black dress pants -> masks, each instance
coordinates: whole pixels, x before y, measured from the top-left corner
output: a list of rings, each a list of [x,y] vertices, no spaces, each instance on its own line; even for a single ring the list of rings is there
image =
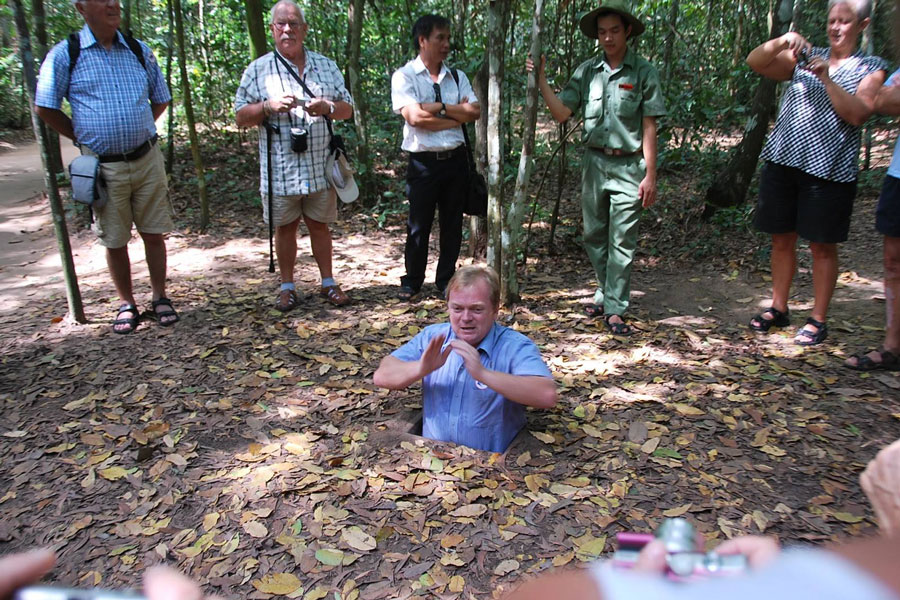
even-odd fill
[[[444,290],[455,271],[462,241],[463,201],[467,183],[467,168],[465,150],[454,152],[448,158],[440,158],[434,153],[411,153],[409,159],[406,190],[409,201],[409,212],[405,250],[406,273],[401,279],[401,284],[417,291],[421,288],[424,282],[428,256],[429,238],[436,208],[438,209],[440,230],[440,250],[435,282],[439,290]]]

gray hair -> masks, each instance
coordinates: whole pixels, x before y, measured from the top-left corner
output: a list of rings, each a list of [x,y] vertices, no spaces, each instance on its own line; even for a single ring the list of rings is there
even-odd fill
[[[301,23],[305,23],[305,16],[303,11],[299,4],[293,0],[280,0],[272,6],[270,13],[270,23],[274,23],[276,10],[279,6],[284,5],[288,5],[294,7],[297,11],[300,17]],[[72,0],[76,2],[80,0]]]
[[[842,4],[848,4],[855,12],[859,21],[869,18],[871,16],[872,4],[872,0],[829,0],[826,15],[830,13],[832,8],[837,5]]]

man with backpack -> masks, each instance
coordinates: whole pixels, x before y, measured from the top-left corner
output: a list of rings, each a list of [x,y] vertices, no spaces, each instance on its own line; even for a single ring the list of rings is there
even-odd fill
[[[169,198],[163,158],[158,146],[155,121],[171,102],[171,96],[153,53],[146,44],[118,31],[121,18],[118,0],[76,0],[73,5],[86,22],[81,31],[56,45],[48,54],[41,68],[35,99],[36,112],[48,125],[77,144],[83,155],[97,156],[100,164],[100,176],[109,194],[105,206],[93,208],[94,228],[101,244],[106,247],[107,262],[112,280],[122,304],[113,323],[113,331],[118,334],[132,333],[137,327],[140,316],[133,293],[128,245],[134,223],[143,241],[152,290],[152,314],[162,326],[172,326],[180,319],[166,295],[166,249],[164,235],[173,229],[172,208]],[[71,118],[61,111],[63,97],[71,106]]]

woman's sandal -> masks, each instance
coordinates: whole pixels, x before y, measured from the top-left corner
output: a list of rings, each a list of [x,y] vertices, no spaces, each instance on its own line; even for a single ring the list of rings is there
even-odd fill
[[[281,312],[287,312],[296,308],[299,304],[299,298],[295,290],[281,290],[274,306],[275,309]],[[282,294],[285,292],[289,292],[287,302],[282,304]]]
[[[604,317],[604,309],[602,305],[592,303],[584,306],[583,313],[590,318],[595,319]]]
[[[771,327],[785,327],[790,325],[790,313],[788,308],[783,312],[776,309],[773,306],[754,316],[749,323],[749,327],[753,330],[759,332],[768,332]],[[766,314],[772,315],[771,319],[765,317]]]
[[[152,309],[151,313],[158,322],[160,326],[168,327],[173,325],[180,320],[180,318],[174,308],[170,299],[162,297],[157,300],[152,301]],[[159,311],[155,310],[160,306],[167,307],[167,310]]]
[[[613,335],[628,336],[632,334],[633,332],[632,328],[626,323],[622,315],[612,315],[612,314],[604,317],[604,321],[610,331]],[[614,323],[609,320],[615,316],[617,316],[624,321]]]
[[[132,304],[125,304],[120,306],[117,313],[117,317],[112,323],[114,333],[119,334],[131,334],[136,330],[139,320],[139,312],[136,306]],[[128,318],[120,317],[121,313],[130,312],[135,316]],[[128,325],[128,329],[117,329],[116,325]]]
[[[896,371],[900,370],[900,357],[889,351],[882,348],[870,351],[863,354],[852,355],[848,360],[852,359],[856,359],[856,363],[852,364],[845,361],[845,366],[851,369],[859,371],[868,371],[881,370]],[[881,360],[879,361],[874,360],[868,355],[872,353],[879,353]]]
[[[794,344],[802,346],[811,346],[820,344],[826,340],[828,331],[825,322],[818,321],[809,316],[806,321],[806,325],[811,325],[817,328],[817,331],[813,332],[803,327],[799,330],[794,338]]]

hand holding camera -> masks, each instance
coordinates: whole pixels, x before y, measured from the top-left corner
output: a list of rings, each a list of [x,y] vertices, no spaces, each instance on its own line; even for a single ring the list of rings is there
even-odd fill
[[[703,552],[702,537],[697,535],[692,525],[685,519],[675,518],[664,521],[655,535],[651,534],[628,532],[617,534],[618,548],[611,561],[616,568],[633,569],[645,572],[661,572],[671,579],[678,581],[691,581],[702,578],[742,574],[750,567],[758,568],[776,556],[780,550],[774,538],[759,536],[748,536],[727,541],[713,552]]]
[[[266,100],[269,108],[272,113],[285,113],[291,110],[296,105],[297,99],[293,94],[284,94]]]

